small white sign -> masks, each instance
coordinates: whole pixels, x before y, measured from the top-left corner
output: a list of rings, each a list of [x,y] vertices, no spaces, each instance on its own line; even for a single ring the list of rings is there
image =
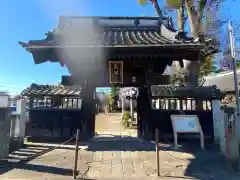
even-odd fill
[[[195,116],[189,116],[183,115],[185,116],[181,116],[177,115],[179,116],[174,116],[172,117],[175,128],[178,133],[193,132],[193,133],[196,132],[196,133],[199,132],[198,122],[198,118]]]
[[[9,97],[6,95],[0,95],[0,108],[7,108],[9,104]]]
[[[176,150],[178,147],[178,141],[177,134],[180,133],[199,133],[200,135],[200,144],[202,149],[204,149],[204,137],[202,129],[199,121],[198,116],[194,115],[171,115],[171,119],[174,135],[174,142]]]

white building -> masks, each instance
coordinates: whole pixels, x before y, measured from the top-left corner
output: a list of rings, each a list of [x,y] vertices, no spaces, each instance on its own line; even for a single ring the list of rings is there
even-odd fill
[[[223,72],[206,76],[207,77],[204,77],[206,81],[204,84],[204,86],[211,86],[216,85],[218,89],[222,90],[220,91],[229,90],[234,90],[234,82],[233,71],[231,70],[229,71]],[[237,70],[238,78],[238,84],[240,81],[240,70]]]

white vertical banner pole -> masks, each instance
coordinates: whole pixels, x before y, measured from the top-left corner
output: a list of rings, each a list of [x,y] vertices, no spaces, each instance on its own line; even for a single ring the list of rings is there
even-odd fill
[[[234,87],[236,95],[236,100],[237,114],[240,114],[239,94],[238,85],[238,79],[236,69],[236,59],[235,50],[236,52],[235,47],[235,42],[233,29],[231,21],[229,21],[229,32],[230,46],[232,61],[233,70],[234,78]]]

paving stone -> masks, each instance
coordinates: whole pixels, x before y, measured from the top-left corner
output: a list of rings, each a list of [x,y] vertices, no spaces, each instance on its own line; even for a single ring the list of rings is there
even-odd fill
[[[122,151],[121,154],[121,158],[124,159],[130,159],[131,158],[129,152],[125,151]]]
[[[143,165],[141,161],[137,159],[135,159],[134,161],[133,159],[134,170],[137,177],[145,177],[146,175],[146,173],[143,167]]]
[[[123,177],[123,170],[121,164],[120,166],[116,166],[112,167],[111,172],[111,177],[114,177],[117,178],[115,177],[119,178]]]
[[[122,162],[123,166],[123,170],[124,176],[128,175],[126,176],[132,176],[132,174],[135,174],[134,166],[132,161],[130,160],[123,160]]]
[[[91,162],[90,166],[91,164],[91,169],[100,169],[102,164],[102,162]]]
[[[103,175],[106,176],[104,175],[109,176],[111,173],[111,165],[109,164],[102,164],[100,171],[101,176]]]
[[[138,159],[139,157],[138,152],[136,151],[132,152],[130,152],[130,157],[133,159]]]
[[[103,164],[106,165],[111,166],[111,160],[103,160],[102,162],[102,166]]]
[[[112,169],[114,167],[119,167],[120,166],[121,168],[122,164],[122,160],[120,159],[115,159],[111,160]]]
[[[83,178],[89,178],[103,180],[149,180],[166,179],[170,180],[175,179],[207,179],[218,180],[223,179],[236,180],[240,179],[239,175],[228,172],[225,160],[213,153],[212,154],[205,151],[201,151],[196,153],[178,152],[168,150],[167,153],[160,151],[160,169],[162,177],[156,177],[156,155],[154,150],[155,145],[137,138],[137,133],[133,130],[124,129],[120,123],[121,119],[119,115],[109,114],[109,116],[101,115],[97,115],[96,126],[99,136],[95,141],[89,142],[89,150],[80,150],[79,153],[78,169]],[[18,180],[40,180],[44,179],[51,180],[72,180],[72,175],[61,175],[61,169],[72,169],[74,157],[74,150],[66,150],[55,150],[41,156],[22,166],[21,169],[13,169],[1,176],[0,177],[1,180],[7,180],[11,179]],[[57,172],[41,172],[45,168],[27,169],[28,165],[35,166],[51,166]],[[183,161],[179,159],[179,158],[186,159]],[[59,171],[56,170],[59,166]]]
[[[94,155],[94,159],[93,157],[94,161],[102,161],[103,159],[103,152],[95,152]]]
[[[100,176],[100,168],[90,168],[87,174],[87,177],[90,178],[95,178]]]
[[[113,152],[112,153],[113,159],[121,159],[121,151],[115,151]]]
[[[113,158],[113,152],[111,151],[105,151],[103,155],[103,160],[112,160]]]
[[[94,154],[95,153],[84,150],[81,150],[80,152],[79,150],[79,157],[82,161],[87,162],[92,162],[94,159]]]

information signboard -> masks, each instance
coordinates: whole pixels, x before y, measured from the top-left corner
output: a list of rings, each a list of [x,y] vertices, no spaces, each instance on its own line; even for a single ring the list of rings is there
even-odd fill
[[[173,117],[173,121],[175,128],[178,133],[189,133],[191,132],[195,133],[199,133],[199,131],[198,120],[196,116],[191,116],[183,115],[185,116],[180,115],[176,116],[175,114],[174,116],[171,117]]]
[[[174,140],[175,148],[179,147],[178,146],[177,139],[177,134],[180,133],[199,133],[200,135],[200,140],[201,148],[204,149],[204,138],[201,126],[199,122],[198,116],[194,115],[171,115],[171,119],[174,135]]]

